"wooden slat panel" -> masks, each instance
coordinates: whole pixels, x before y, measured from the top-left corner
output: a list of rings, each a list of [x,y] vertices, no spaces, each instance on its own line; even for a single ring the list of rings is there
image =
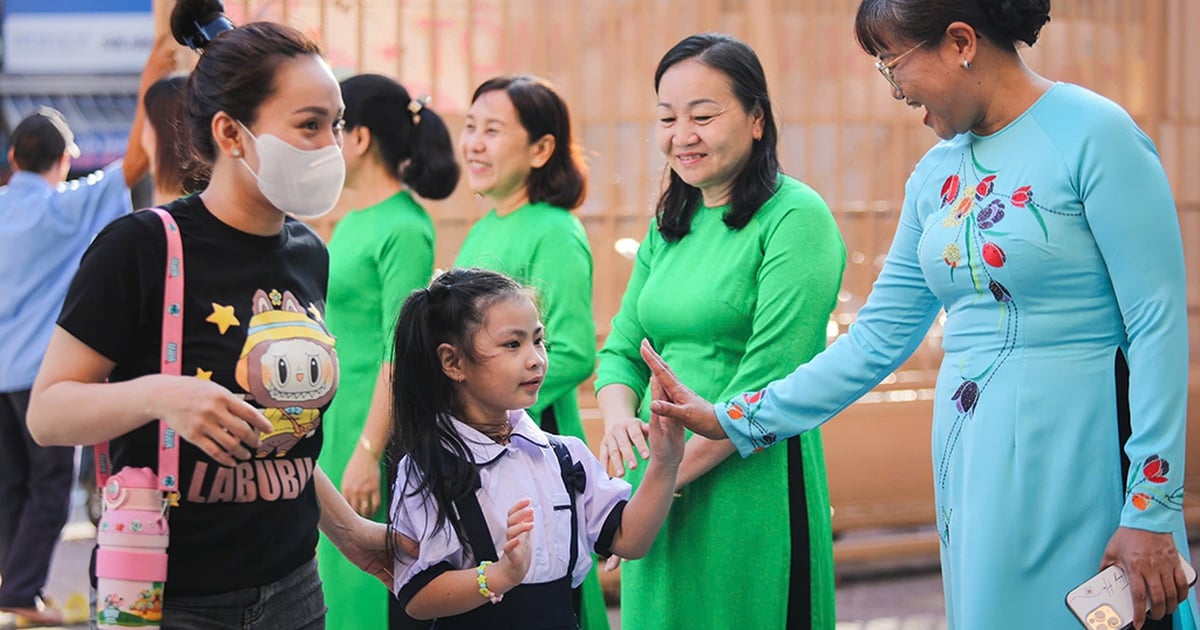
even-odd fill
[[[937,139],[920,124],[920,114],[893,101],[869,58],[854,43],[852,25],[856,3],[843,0],[381,0],[228,0],[226,4],[235,20],[277,19],[319,36],[339,75],[365,70],[393,75],[417,94],[430,93],[457,138],[472,89],[482,80],[503,72],[530,72],[550,77],[568,99],[591,172],[589,199],[580,211],[595,255],[595,314],[600,338],[606,333],[633,264],[613,249],[618,238],[642,239],[661,181],[663,162],[655,145],[652,75],[659,57],[680,38],[694,32],[718,30],[746,39],[763,58],[781,131],[781,156],[786,170],[816,188],[829,203],[843,232],[850,258],[835,324],[842,334],[868,292],[889,245],[902,201],[904,181],[919,158]],[[1189,267],[1200,269],[1200,86],[1195,65],[1200,55],[1200,4],[1191,0],[1055,0],[1052,19],[1037,46],[1020,51],[1032,68],[1052,78],[1085,85],[1123,105],[1157,143],[1176,196]],[[470,223],[487,209],[462,186],[448,201],[428,204],[438,226],[438,266],[450,264]],[[935,325],[927,342],[875,399],[926,396],[940,357],[940,325]],[[1200,360],[1200,273],[1191,273],[1188,288],[1194,363]],[[846,412],[885,419],[892,413],[921,403],[882,403]],[[1200,489],[1200,465],[1192,465],[1188,491]],[[831,427],[828,441],[835,454],[843,438]],[[927,450],[928,432],[923,431],[916,443]],[[320,226],[326,235],[336,219],[336,214]],[[831,456],[831,472],[844,463]]]

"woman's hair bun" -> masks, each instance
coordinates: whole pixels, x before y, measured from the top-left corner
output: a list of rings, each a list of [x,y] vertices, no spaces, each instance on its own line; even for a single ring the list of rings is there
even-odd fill
[[[224,15],[224,7],[221,0],[178,0],[170,19],[172,35],[177,42],[200,52],[219,35],[223,32],[234,28],[234,24]]]
[[[1009,37],[1009,41],[1021,41],[1030,46],[1034,45],[1038,39],[1041,29],[1050,19],[1050,0],[980,0],[983,10],[994,25],[994,30],[1004,33]]]

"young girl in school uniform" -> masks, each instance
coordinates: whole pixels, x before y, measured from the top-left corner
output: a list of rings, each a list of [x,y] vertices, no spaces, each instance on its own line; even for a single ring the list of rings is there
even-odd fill
[[[647,428],[652,453],[646,479],[633,499],[629,483],[611,477],[580,439],[547,434],[523,411],[536,403],[547,367],[546,342],[538,311],[528,290],[505,275],[478,269],[453,269],[437,277],[428,288],[413,292],[403,306],[397,326],[393,370],[393,414],[397,446],[404,455],[399,464],[390,519],[392,529],[421,543],[418,556],[396,555],[394,591],[411,617],[434,620],[435,628],[578,628],[570,594],[591,568],[591,552],[637,559],[647,551],[668,511],[683,450],[683,432],[677,425],[653,417]]]

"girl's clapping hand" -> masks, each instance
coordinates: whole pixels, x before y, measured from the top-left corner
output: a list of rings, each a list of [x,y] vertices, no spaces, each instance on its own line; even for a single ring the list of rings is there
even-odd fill
[[[503,549],[500,560],[497,564],[497,568],[503,571],[511,584],[520,584],[529,570],[532,554],[530,535],[534,525],[534,514],[529,497],[517,502],[509,509],[508,516],[507,541]]]

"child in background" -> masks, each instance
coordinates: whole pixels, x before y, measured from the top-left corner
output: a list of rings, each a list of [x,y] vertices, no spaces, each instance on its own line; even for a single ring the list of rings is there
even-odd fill
[[[453,269],[435,278],[430,287],[413,292],[403,306],[396,331],[393,382],[394,428],[401,453],[390,522],[395,531],[420,541],[419,556],[396,555],[394,590],[409,614],[418,619],[437,619],[436,628],[516,627],[527,628],[578,628],[570,594],[591,568],[591,552],[637,559],[647,551],[667,514],[683,449],[683,430],[654,416],[647,426],[652,456],[640,491],[630,500],[630,484],[610,477],[580,439],[545,434],[524,410],[535,404],[548,366],[543,327],[529,291],[507,276],[478,269]]]

